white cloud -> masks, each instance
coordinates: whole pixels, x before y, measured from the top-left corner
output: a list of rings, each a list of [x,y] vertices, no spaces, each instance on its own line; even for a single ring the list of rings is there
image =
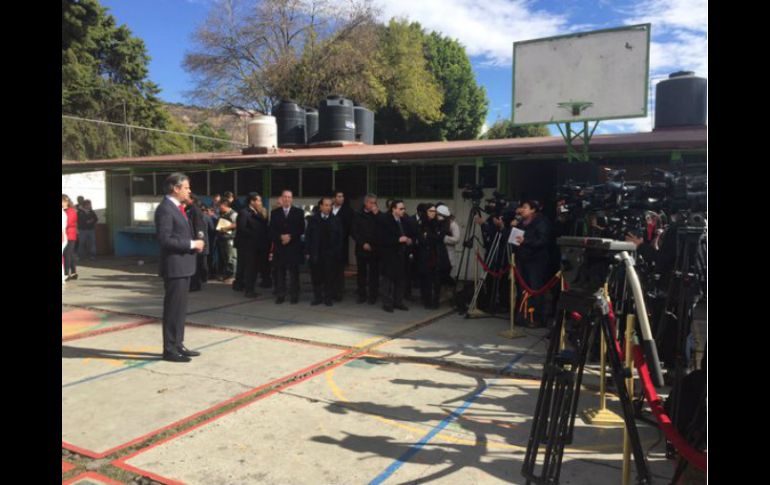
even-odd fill
[[[388,0],[380,4],[383,12],[381,20],[386,21],[393,17],[405,17],[412,21],[417,21],[425,28],[455,39],[464,45],[469,56],[481,58],[481,65],[511,66],[513,42],[557,35],[573,31],[578,26],[569,26],[566,14],[558,14],[536,9],[531,0],[489,0],[481,3],[476,0]]]
[[[631,12],[623,12],[630,16],[625,20],[625,24],[651,23],[653,37],[650,54],[650,68],[652,74],[669,73],[680,70],[694,70],[696,75],[708,77],[708,9],[707,0],[647,0],[637,4]]]

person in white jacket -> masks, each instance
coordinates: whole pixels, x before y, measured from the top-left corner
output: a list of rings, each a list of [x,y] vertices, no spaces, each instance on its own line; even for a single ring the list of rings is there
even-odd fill
[[[458,262],[458,256],[457,249],[462,242],[462,238],[460,228],[451,212],[447,206],[440,203],[437,207],[437,213],[439,220],[448,220],[449,230],[449,235],[445,236],[444,243],[446,245],[451,267],[450,271],[446,274],[442,276],[442,280],[450,285],[454,283],[452,279],[452,275],[456,271]]]

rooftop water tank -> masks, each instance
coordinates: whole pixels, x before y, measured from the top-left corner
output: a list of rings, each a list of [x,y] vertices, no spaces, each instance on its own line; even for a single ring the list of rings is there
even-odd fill
[[[680,71],[670,75],[668,79],[659,82],[656,87],[655,118],[655,129],[684,126],[705,126],[707,121],[707,79],[696,77],[692,71]]]
[[[305,108],[306,112],[306,137],[307,143],[311,143],[319,141],[318,139],[319,123],[319,115],[317,110],[313,108]]]
[[[272,116],[257,114],[252,121],[247,124],[248,142],[250,147],[273,148],[277,146],[277,130],[276,119]]]
[[[354,106],[353,102],[338,95],[332,95],[320,103],[319,112],[319,135],[320,141],[355,141],[355,127]]]
[[[355,106],[354,109],[355,133],[355,139],[366,144],[373,145],[374,135],[374,113],[363,106]]]
[[[274,107],[271,114],[276,118],[277,124],[278,147],[285,147],[302,146],[306,144],[306,115],[304,109],[291,100],[282,100],[279,104]]]

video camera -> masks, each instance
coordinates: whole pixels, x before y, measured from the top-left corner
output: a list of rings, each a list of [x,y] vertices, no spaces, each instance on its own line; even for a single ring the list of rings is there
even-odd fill
[[[471,200],[477,205],[479,204],[484,195],[482,186],[477,184],[467,184],[462,188],[461,194],[464,200]]]
[[[509,199],[503,194],[497,191],[495,191],[492,198],[486,199],[486,204],[483,210],[491,217],[500,217],[505,225],[509,225],[516,215],[516,210],[519,206],[519,202]]]

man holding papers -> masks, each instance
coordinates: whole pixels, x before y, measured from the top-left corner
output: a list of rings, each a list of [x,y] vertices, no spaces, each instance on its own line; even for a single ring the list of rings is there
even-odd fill
[[[549,261],[550,225],[546,218],[541,214],[541,204],[534,200],[525,200],[517,210],[518,217],[511,222],[512,232],[509,240],[514,246],[513,248],[516,254],[516,266],[523,279],[532,290],[537,290],[543,287],[551,275],[548,275]],[[529,300],[535,311],[533,315],[534,322],[530,322],[530,327],[545,327],[545,295],[540,295]],[[520,297],[517,301],[521,301]]]

